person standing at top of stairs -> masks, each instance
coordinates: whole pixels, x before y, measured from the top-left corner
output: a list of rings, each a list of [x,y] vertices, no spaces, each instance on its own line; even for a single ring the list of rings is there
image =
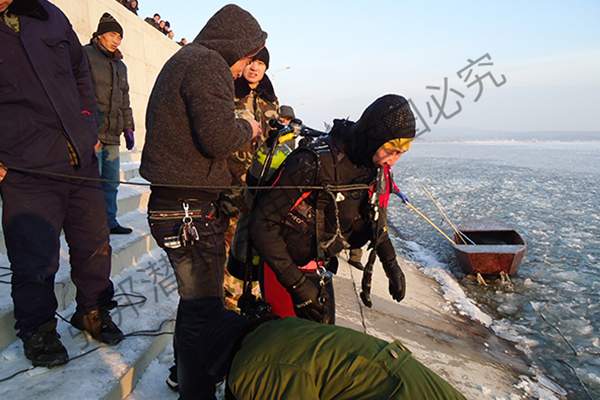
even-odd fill
[[[89,67],[97,104],[98,120],[98,133],[100,144],[97,150],[101,178],[105,180],[102,185],[106,202],[108,224],[111,234],[130,234],[132,229],[120,225],[117,220],[117,197],[120,174],[120,135],[124,135],[127,149],[131,150],[134,145],[134,124],[129,95],[129,86],[127,78],[127,68],[123,61],[123,55],[118,49],[123,38],[123,27],[108,13],[103,13],[96,30],[87,46],[83,46]]]

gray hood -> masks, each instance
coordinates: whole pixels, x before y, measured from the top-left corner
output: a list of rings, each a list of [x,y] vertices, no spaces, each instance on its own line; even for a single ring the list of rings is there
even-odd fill
[[[198,35],[194,40],[194,42],[215,51],[221,55],[230,66],[231,66],[255,50],[258,51],[264,44],[268,34],[262,30],[258,22],[250,13],[236,5],[230,4],[225,6],[212,16]]]

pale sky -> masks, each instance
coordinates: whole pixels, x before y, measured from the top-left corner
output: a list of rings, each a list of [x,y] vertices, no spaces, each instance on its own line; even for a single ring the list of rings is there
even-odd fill
[[[320,129],[335,118],[359,119],[362,110],[382,94],[393,93],[404,95],[422,116],[417,128],[458,127],[514,131],[562,130],[600,131],[600,0],[545,1],[511,0],[502,2],[485,0],[452,2],[431,0],[413,1],[398,0],[390,1],[264,1],[248,0],[235,2],[254,15],[268,34],[267,44],[271,57],[269,70],[280,104],[290,105],[307,125]],[[157,12],[170,23],[177,40],[184,36],[191,42],[209,18],[227,2],[211,0],[139,0],[139,17],[144,18]],[[487,54],[485,58],[458,77],[457,72]],[[448,101],[442,103],[445,91]]]

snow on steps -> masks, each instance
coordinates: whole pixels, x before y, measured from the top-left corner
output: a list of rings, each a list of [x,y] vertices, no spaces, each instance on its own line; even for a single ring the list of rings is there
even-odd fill
[[[9,399],[24,399],[63,400],[68,392],[68,398],[117,400],[124,398],[130,393],[149,364],[171,343],[172,335],[168,334],[154,337],[142,336],[130,336],[116,346],[105,346],[95,341],[86,333],[78,331],[63,321],[59,321],[58,330],[71,359],[66,365],[52,368],[33,368],[23,354],[21,341],[17,340],[0,353],[0,379],[8,377],[20,371],[27,371],[0,383],[0,398]],[[113,278],[118,293],[144,294],[148,299],[143,303],[111,311],[113,318],[126,335],[132,332],[154,330],[162,326],[162,332],[173,332],[174,322],[165,322],[174,318],[178,301],[174,276],[164,253],[158,248],[140,258],[132,265]],[[75,305],[73,302],[61,315],[68,317],[74,312]],[[119,303],[123,305],[127,301],[125,297],[118,297]],[[78,358],[74,358],[100,346],[99,349]],[[128,300],[133,303],[140,300],[130,296]]]

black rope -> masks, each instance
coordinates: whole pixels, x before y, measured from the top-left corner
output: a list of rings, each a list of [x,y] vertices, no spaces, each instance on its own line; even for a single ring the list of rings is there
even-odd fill
[[[594,400],[593,398],[588,391],[587,387],[586,386],[582,380],[580,378],[576,371],[570,364],[563,360],[557,359],[555,360],[569,367],[578,380],[580,384],[583,388],[586,394],[590,400]]]
[[[141,336],[156,337],[167,334],[174,334],[174,332],[170,332],[166,331],[165,332],[161,332],[162,329],[164,324],[171,322],[175,322],[175,319],[166,319],[161,322],[158,329],[154,330],[149,330],[135,331],[125,335],[123,336],[128,337]]]
[[[556,330],[565,342],[570,348],[575,356],[579,356],[577,352],[566,338],[558,328],[547,320],[541,311],[550,303],[546,303],[546,305],[538,312],[539,314],[546,323]]]
[[[546,303],[538,312],[538,313],[546,323],[550,326],[555,329],[572,351],[575,357],[578,357],[578,353],[573,347],[567,339],[557,327],[548,321],[542,312],[546,307],[550,303]],[[571,365],[565,361],[560,359],[554,359],[557,361],[569,367],[575,376],[587,395],[590,400],[595,400],[591,396],[586,386],[579,376],[575,369]]]
[[[142,295],[125,293],[114,294],[113,298],[124,296],[138,298],[139,298],[143,299],[139,301],[134,303],[127,302],[127,303],[117,305],[115,308],[123,308],[131,306],[139,305],[144,303],[147,301],[147,297],[146,297]]]
[[[2,274],[1,273],[0,278],[5,278],[3,277],[9,276],[13,273],[11,272],[7,272],[9,273]],[[0,266],[0,270],[6,270],[10,271],[10,268],[6,267]],[[11,284],[11,282],[2,280],[0,280],[0,283],[5,284]]]
[[[359,295],[357,287],[356,282],[353,275],[354,273],[351,267],[350,269],[351,279],[354,291],[355,296],[358,304],[361,318],[361,323],[363,327],[363,331],[364,333],[368,333],[363,310],[363,305]],[[349,259],[349,255],[348,253],[348,257]]]
[[[22,370],[19,371],[7,377],[3,378],[0,379],[0,383],[7,381],[23,373],[34,369],[36,367],[30,367],[30,368]]]
[[[114,180],[110,180],[98,178],[82,177],[66,174],[57,173],[46,171],[41,171],[18,167],[3,165],[4,168],[20,172],[57,178],[74,179],[78,180],[99,182],[114,183],[125,185],[152,187],[161,187],[175,189],[190,189],[212,191],[220,191],[234,189],[268,190],[277,189],[283,189],[322,190],[349,191],[370,189],[370,186],[363,184],[356,184],[333,186],[335,185],[311,186],[278,186],[274,187],[270,186],[209,186],[187,185],[164,184],[137,182]]]
[[[0,383],[7,381],[21,374],[32,370],[36,368],[32,366],[32,367],[18,371],[12,375],[0,379]],[[69,359],[69,362],[87,355],[99,349],[107,346],[106,344],[102,344],[88,351],[76,356]]]

